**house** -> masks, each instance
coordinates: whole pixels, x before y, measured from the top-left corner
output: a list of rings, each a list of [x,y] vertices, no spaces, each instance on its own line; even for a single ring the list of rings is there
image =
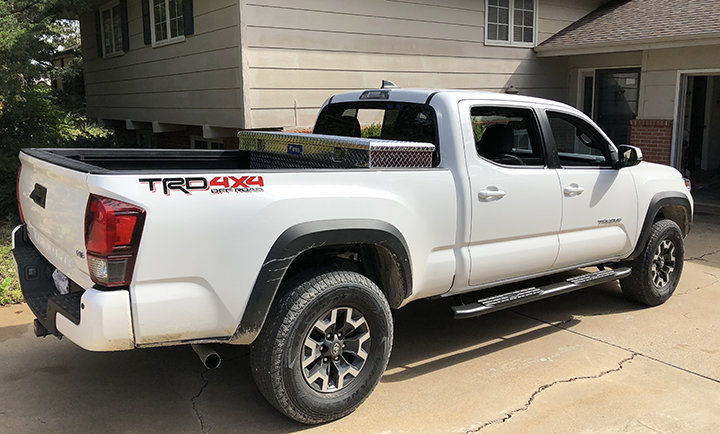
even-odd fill
[[[53,78],[50,83],[53,88],[60,94],[62,99],[66,106],[73,108],[79,108],[83,106],[84,102],[84,91],[83,74],[76,71],[81,68],[80,47],[75,46],[63,49],[52,56],[50,60],[54,67],[62,70],[71,69],[68,73],[61,74]]]
[[[569,78],[569,102],[591,115],[616,143],[627,142],[642,147],[646,159],[680,168],[693,175],[720,172],[720,10],[717,0],[631,0],[610,2],[542,43],[535,50],[539,58],[567,59]]]
[[[720,13],[715,0],[491,0],[337,0],[332,2],[319,0],[122,0],[98,5],[81,16],[88,115],[151,146],[230,147],[237,129],[301,129],[311,126],[320,106],[332,93],[376,87],[385,78],[403,87],[437,87],[479,89],[544,97],[573,104],[593,116],[617,143],[629,142],[643,147],[647,159],[692,170],[720,169],[720,135],[716,119],[720,116]]]

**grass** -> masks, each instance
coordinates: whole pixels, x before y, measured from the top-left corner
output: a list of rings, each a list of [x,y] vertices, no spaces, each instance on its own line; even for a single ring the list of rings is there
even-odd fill
[[[0,305],[14,304],[22,302],[23,298],[18,280],[14,261],[11,250],[11,236],[14,225],[10,220],[0,220]]]

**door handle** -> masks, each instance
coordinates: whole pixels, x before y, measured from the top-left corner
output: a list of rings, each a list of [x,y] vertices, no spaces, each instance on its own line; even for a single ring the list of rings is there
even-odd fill
[[[564,191],[565,196],[569,197],[573,197],[578,196],[584,193],[585,189],[577,184],[571,184],[571,185],[564,187],[563,191]]]
[[[501,199],[506,196],[506,192],[498,189],[495,187],[488,187],[487,189],[479,191],[478,195],[479,201],[493,201]]]

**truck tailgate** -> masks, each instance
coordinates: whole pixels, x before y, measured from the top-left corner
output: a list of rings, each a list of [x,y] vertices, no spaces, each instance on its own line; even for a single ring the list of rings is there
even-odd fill
[[[22,166],[18,186],[19,199],[30,240],[49,262],[76,283],[84,288],[92,287],[93,283],[88,274],[88,267],[85,257],[84,219],[89,193],[86,182],[87,174],[58,166],[21,152],[20,157]]]

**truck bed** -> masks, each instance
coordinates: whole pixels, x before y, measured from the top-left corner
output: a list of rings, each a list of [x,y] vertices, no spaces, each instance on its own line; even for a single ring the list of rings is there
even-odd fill
[[[234,170],[265,169],[419,168],[432,166],[433,154],[436,148],[431,144],[378,139],[307,134],[245,131],[238,134],[239,150],[132,149],[23,149],[24,153],[57,166],[92,174],[112,174],[192,172],[208,172]]]
[[[227,170],[245,170],[251,168],[250,159],[250,152],[235,150],[140,149],[53,149],[32,148],[21,151],[38,159],[70,169],[93,174],[128,174],[132,173],[161,172],[167,173],[178,172],[207,172]]]

